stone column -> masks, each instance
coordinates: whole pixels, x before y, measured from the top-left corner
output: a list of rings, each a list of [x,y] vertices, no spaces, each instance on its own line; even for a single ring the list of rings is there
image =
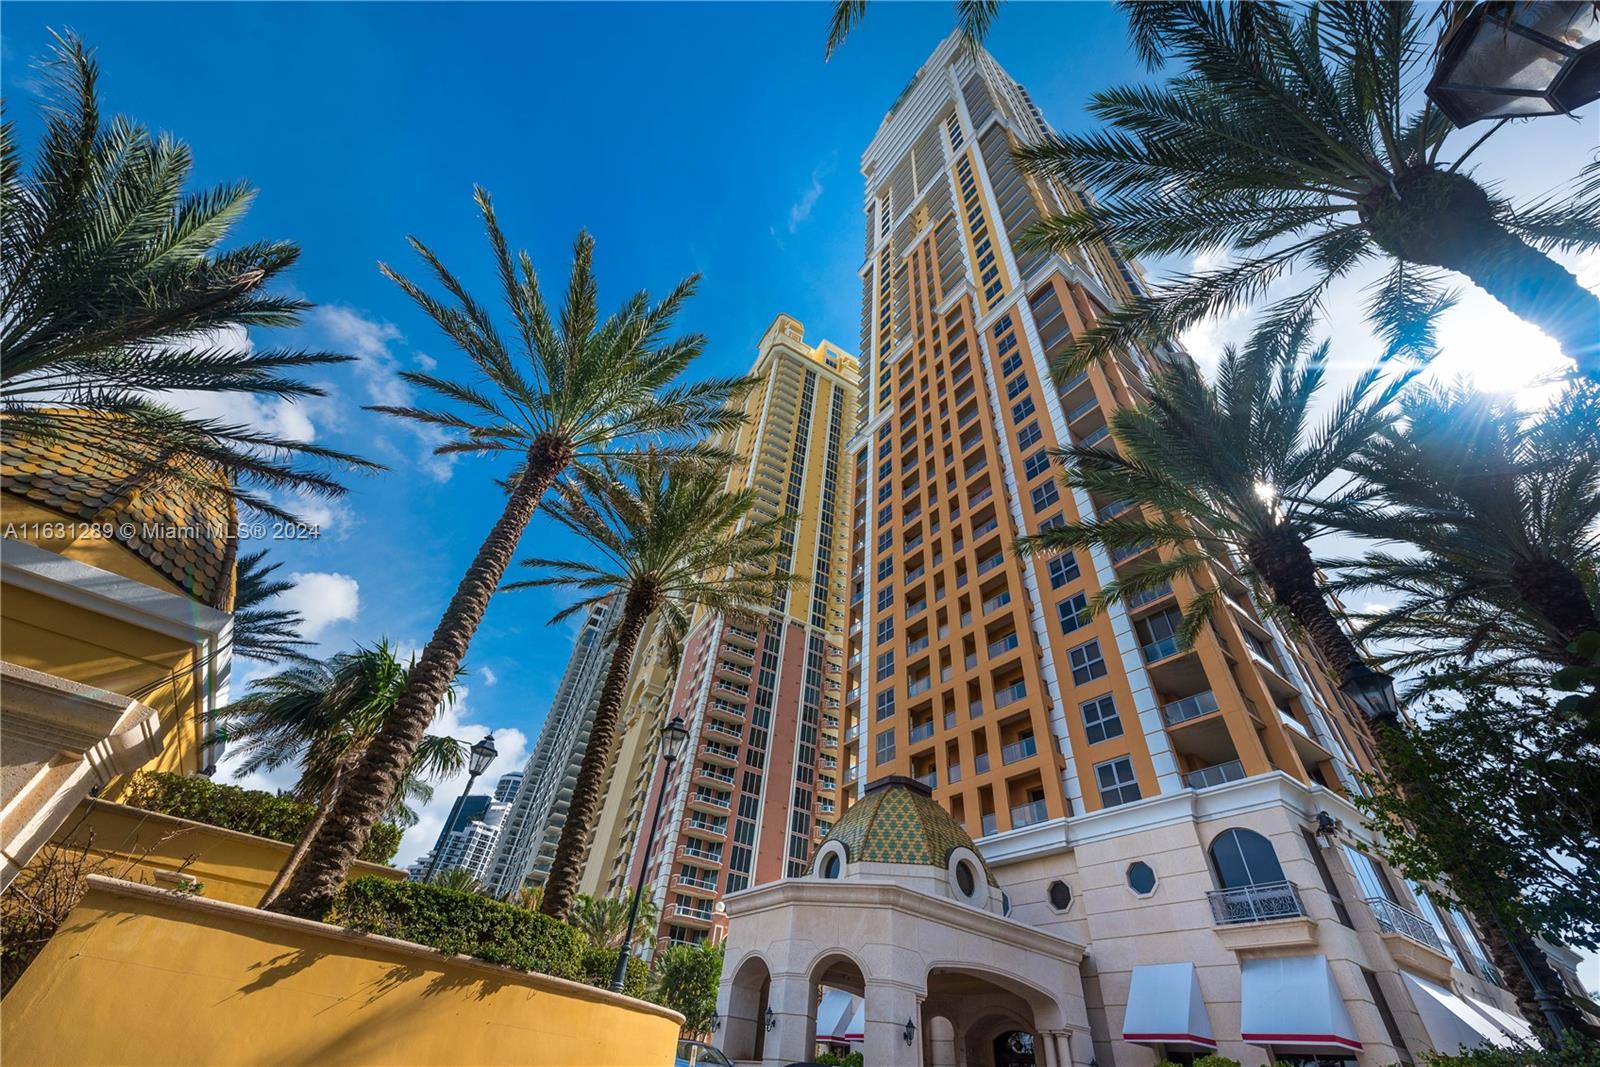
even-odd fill
[[[955,1030],[952,1021],[943,1015],[935,1015],[927,1020],[927,1024],[931,1050],[929,1067],[957,1067]]]
[[[1057,1031],[1039,1031],[1036,1042],[1041,1046],[1044,1055],[1045,1067],[1062,1067],[1057,1047],[1056,1039]]]
[[[921,1027],[919,990],[909,985],[885,980],[868,981],[865,992],[864,1055],[866,1063],[903,1065],[907,1067],[922,1067],[922,1044],[920,1032],[915,1038],[909,1048],[904,1041],[905,1022],[909,1019]]]
[[[769,1004],[776,1020],[775,1028],[765,1035],[763,1064],[767,1067],[785,1067],[790,1063],[810,1061],[815,1055],[815,1020],[813,1016],[812,989],[808,976],[801,974],[773,975],[770,983]]]

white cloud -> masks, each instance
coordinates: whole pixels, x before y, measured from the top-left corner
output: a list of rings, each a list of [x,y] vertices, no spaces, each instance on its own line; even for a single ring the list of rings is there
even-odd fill
[[[477,669],[477,675],[482,679],[483,683],[486,687],[491,687],[497,684],[498,678],[495,672],[486,665]]]
[[[301,635],[310,640],[316,640],[327,627],[337,622],[354,620],[359,612],[359,584],[356,579],[344,574],[329,572],[293,572],[288,577],[295,585],[278,597],[278,604],[285,608],[299,611],[305,620]]]
[[[369,403],[384,406],[404,407],[415,404],[413,389],[398,374],[400,363],[390,350],[390,345],[404,339],[396,325],[367,318],[351,308],[339,305],[322,305],[312,311],[311,316],[333,344],[357,357],[356,370],[364,385]],[[404,429],[422,445],[422,455],[416,460],[424,471],[436,481],[448,481],[452,473],[454,456],[435,456],[432,451],[449,437],[439,428],[405,420]],[[418,354],[413,357],[425,369],[434,364],[430,357]]]
[[[797,233],[799,226],[808,220],[817,202],[824,190],[821,178],[825,168],[819,167],[812,171],[809,186],[789,211],[788,230],[791,235]]]
[[[1207,371],[1214,369],[1220,361],[1223,349],[1227,344],[1237,344],[1245,341],[1250,329],[1252,308],[1244,307],[1235,309],[1222,315],[1209,317],[1197,323],[1179,335],[1179,343]],[[1193,274],[1212,271],[1225,266],[1231,257],[1226,249],[1217,248],[1200,252],[1194,258],[1187,272]]]

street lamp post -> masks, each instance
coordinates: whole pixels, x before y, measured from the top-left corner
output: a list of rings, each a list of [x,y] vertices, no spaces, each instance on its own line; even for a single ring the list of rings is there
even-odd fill
[[[476,780],[487,768],[498,754],[493,739],[490,734],[468,749],[468,778],[462,792],[453,806],[447,820],[444,833],[436,844],[428,867],[422,880],[425,884],[431,882],[435,874],[443,852],[450,828]]]
[[[639,913],[645,881],[671,775],[673,765],[682,754],[689,739],[689,732],[681,717],[675,716],[661,728],[661,753],[664,763],[659,789],[648,835],[645,840],[644,852],[619,955],[610,986],[612,992],[623,993],[628,962],[631,957],[631,945]]]

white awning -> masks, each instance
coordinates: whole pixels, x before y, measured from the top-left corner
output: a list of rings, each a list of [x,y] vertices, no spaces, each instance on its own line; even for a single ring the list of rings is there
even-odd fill
[[[1214,1050],[1216,1045],[1193,963],[1182,962],[1168,964],[1136,966],[1133,971],[1122,1035],[1124,1040],[1138,1043],[1171,1045]]]
[[[1241,966],[1242,986],[1241,1035],[1244,1041],[1293,1051],[1351,1051],[1362,1049],[1326,957],[1319,955],[1244,959]]]
[[[1507,1046],[1536,1046],[1537,1042],[1531,1025],[1519,1016],[1511,1014],[1483,1001],[1470,997],[1466,997],[1468,1005],[1489,1019],[1496,1027],[1510,1038]]]
[[[863,1000],[843,990],[828,987],[823,989],[816,1017],[816,1041],[840,1044],[862,1042],[864,1033]]]
[[[1469,1007],[1465,1000],[1450,990],[1431,981],[1401,971],[1401,977],[1423,1022],[1434,1051],[1444,1055],[1455,1055],[1464,1049],[1469,1050],[1486,1045],[1505,1047],[1515,1044],[1483,1015]]]

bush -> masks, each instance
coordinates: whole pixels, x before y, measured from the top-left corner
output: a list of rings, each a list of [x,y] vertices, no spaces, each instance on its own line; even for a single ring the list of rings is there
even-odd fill
[[[584,951],[582,959],[583,980],[594,986],[609,988],[615,969],[618,954],[617,950],[591,947]],[[631,957],[624,980],[624,994],[639,999],[645,998],[649,979],[649,967],[644,961],[636,957]]]
[[[580,932],[559,920],[478,894],[427,884],[366,877],[352,880],[342,888],[327,921],[358,931],[383,935],[518,969],[578,981],[587,981],[586,939]],[[601,985],[608,983],[611,971],[607,966]]]
[[[689,1033],[707,1034],[716,1009],[716,1001],[723,961],[722,947],[702,942],[697,945],[676,945],[661,953],[656,962],[658,978],[654,999],[659,1003],[685,1016],[684,1030]]]
[[[135,776],[123,801],[130,806],[286,843],[295,844],[316,812],[316,805],[255,790],[220,784],[202,776],[187,776],[164,772],[140,772]],[[374,826],[359,859],[387,865],[399,850],[402,832],[391,824],[379,823]]]
[[[853,1050],[848,1053],[841,1055],[829,1052],[819,1054],[814,1061],[820,1067],[864,1067],[864,1052],[857,1050]]]
[[[1569,1033],[1563,1042],[1552,1048],[1534,1049],[1510,1049],[1491,1047],[1483,1047],[1453,1055],[1429,1054],[1425,1056],[1427,1067],[1593,1067],[1600,1062],[1600,1043],[1576,1033]]]

